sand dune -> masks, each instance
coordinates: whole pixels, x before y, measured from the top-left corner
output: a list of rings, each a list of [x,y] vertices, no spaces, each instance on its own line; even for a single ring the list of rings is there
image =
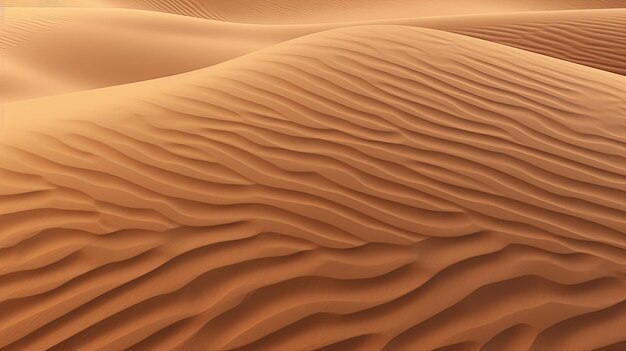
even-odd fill
[[[537,0],[516,1],[512,0],[480,0],[471,2],[460,0],[389,0],[385,1],[373,0],[301,0],[297,1],[281,0],[247,0],[231,1],[209,0],[109,0],[110,5],[168,12],[181,15],[208,18],[223,21],[246,23],[288,23],[295,24],[355,21],[432,16],[443,16],[488,13],[553,10],[607,8],[624,8],[624,0],[557,0],[553,1]]]
[[[458,34],[404,26],[369,26],[337,29],[306,36],[202,70],[163,79],[5,105],[0,138],[0,311],[0,349],[5,350],[524,350],[564,350],[619,349],[625,344],[621,326],[626,324],[626,156],[626,77]]]
[[[461,27],[451,31],[527,50],[619,74],[626,75],[626,32],[626,13],[622,10],[600,13],[592,11],[576,16],[572,13],[572,17],[549,21],[537,17],[534,23],[530,17],[527,21],[500,25],[486,25],[471,27]]]
[[[0,35],[0,49],[5,67],[0,74],[0,78],[7,83],[0,88],[0,101],[9,102],[131,83],[178,74],[211,66],[300,36],[331,29],[356,25],[351,23],[281,26],[233,24],[145,11],[105,9],[15,8],[10,8],[5,11],[8,18]],[[620,74],[626,74],[626,30],[626,9],[605,10],[537,12],[519,14],[436,17],[358,23],[357,25],[390,23],[446,30],[508,45]]]
[[[76,7],[103,7],[126,8],[166,12],[186,16],[198,17],[230,22],[251,23],[279,23],[286,24],[319,23],[374,20],[434,16],[442,16],[509,12],[620,8],[626,7],[624,0],[480,0],[473,1],[455,0],[440,1],[436,0],[300,0],[296,1],[284,0],[238,0],[234,1],[212,0],[4,0],[4,6]]]
[[[129,83],[167,76],[207,67],[276,43],[269,33],[254,34],[249,28],[238,28],[204,20],[156,13],[109,9],[103,10],[8,8],[6,30],[0,36],[0,49],[6,69],[2,70],[2,75],[13,75],[7,80],[23,83],[2,87],[11,91],[0,92],[0,101],[13,101]],[[54,81],[58,84],[50,86],[39,81]],[[44,22],[48,17],[56,20]]]

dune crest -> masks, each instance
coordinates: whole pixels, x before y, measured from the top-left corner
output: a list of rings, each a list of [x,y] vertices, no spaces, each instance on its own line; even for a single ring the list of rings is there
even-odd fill
[[[623,345],[626,301],[626,202],[626,77],[501,45],[441,31],[401,26],[366,26],[332,30],[303,37],[202,70],[163,79],[5,105],[0,138],[0,216],[3,225],[0,229],[0,348],[4,350],[315,350],[477,350],[481,349],[584,350]]]
[[[531,51],[545,55],[619,74],[626,75],[626,30],[626,12],[622,10],[615,11],[599,13],[591,11],[580,15],[558,20],[547,21],[537,18],[533,20],[531,15],[527,22],[492,25],[486,25],[454,29],[450,31]]]
[[[383,19],[492,13],[578,9],[611,8],[624,8],[624,2],[619,0],[556,0],[552,1],[538,0],[517,1],[513,0],[481,0],[469,2],[462,0],[449,0],[444,2],[436,0],[306,0],[293,1],[285,0],[245,0],[231,1],[209,0],[110,0],[110,5],[174,13],[181,15],[206,18],[222,21],[248,23],[294,24],[378,20]]]
[[[228,23],[155,12],[123,9],[47,8],[20,8],[7,8],[5,15],[7,19],[0,30],[0,52],[3,57],[3,69],[0,73],[0,79],[7,83],[0,86],[0,102],[10,102],[131,83],[173,75],[204,68],[298,37],[330,29],[354,26],[351,22],[328,24],[300,25],[256,25]],[[619,74],[626,75],[626,30],[626,9],[604,10],[534,12],[521,14],[510,14],[401,19],[361,23],[379,25],[387,23],[441,29],[523,49]]]
[[[445,1],[433,0],[342,0],[238,0],[234,1],[212,0],[3,0],[3,5],[10,7],[22,6],[35,7],[88,7],[111,8],[128,8],[163,12],[228,22],[249,23],[293,24],[366,21],[386,19],[495,13],[589,9],[625,8],[624,0],[478,0],[469,2],[464,0],[449,0]]]

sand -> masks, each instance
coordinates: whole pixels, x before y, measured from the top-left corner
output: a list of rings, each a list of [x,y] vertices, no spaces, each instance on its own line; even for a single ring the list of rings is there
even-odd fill
[[[156,12],[119,9],[9,7],[5,12],[5,29],[0,35],[0,50],[5,68],[0,75],[5,84],[0,87],[0,102],[10,102],[131,83],[174,75],[208,67],[298,37],[331,29],[369,25],[399,25],[440,29],[508,45],[619,74],[626,75],[626,30],[626,9],[524,12],[511,14],[434,17],[308,25],[256,25],[220,22]]]
[[[619,1],[476,2],[476,6],[439,7],[431,2],[387,1],[387,13],[373,10],[381,1],[320,1],[312,12],[287,1],[262,1],[236,7],[231,2],[85,1],[6,1],[1,35],[0,225],[0,350],[623,350],[626,346],[626,79],[623,59],[626,15]],[[345,7],[372,9],[336,20]]]
[[[471,2],[462,0],[337,0],[237,0],[230,1],[219,0],[2,0],[6,6],[53,7],[96,8],[124,8],[163,12],[192,17],[198,17],[227,22],[287,24],[321,23],[434,16],[442,16],[512,12],[623,8],[625,0],[476,0]]]

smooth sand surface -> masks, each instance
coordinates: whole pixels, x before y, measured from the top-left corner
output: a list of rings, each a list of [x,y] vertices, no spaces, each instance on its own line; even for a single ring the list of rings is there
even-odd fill
[[[365,22],[335,21],[326,6],[308,14],[311,24],[286,1],[257,1],[258,7],[232,7],[231,2],[196,2],[196,8],[243,14],[268,23],[291,11],[302,23],[291,25],[244,24],[156,11],[110,8],[114,0],[82,1],[6,1],[0,45],[2,55],[0,123],[0,350],[539,350],[623,350],[626,346],[626,104],[623,9],[546,12],[547,6],[609,7],[619,1],[527,1],[525,6],[544,6],[535,12],[426,17],[386,19],[373,12]],[[333,8],[366,6],[366,0],[323,2]],[[420,2],[387,1],[397,14]],[[134,1],[145,6],[176,4],[182,14],[187,2]],[[446,7],[422,6],[426,11],[446,11]],[[492,3],[496,13],[507,1]],[[283,4],[266,11],[265,4]]]

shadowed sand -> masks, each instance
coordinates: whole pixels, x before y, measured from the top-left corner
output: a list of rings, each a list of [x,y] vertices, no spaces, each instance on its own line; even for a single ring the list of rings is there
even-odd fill
[[[201,70],[161,79],[5,105],[0,140],[0,342],[1,350],[519,350],[567,350],[618,349],[625,344],[622,325],[626,324],[626,166],[626,77],[463,35],[430,29],[382,25],[336,29],[309,35]],[[496,33],[475,28],[476,35],[515,36],[515,28]]]

